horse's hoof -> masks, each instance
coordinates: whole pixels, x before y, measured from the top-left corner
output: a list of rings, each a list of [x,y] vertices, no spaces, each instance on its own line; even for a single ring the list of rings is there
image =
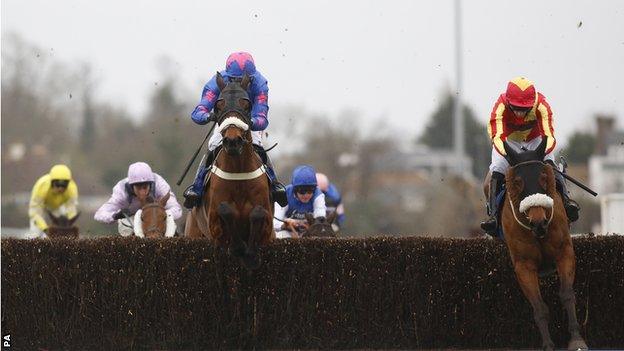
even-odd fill
[[[573,340],[570,341],[567,349],[570,350],[588,350],[588,347],[582,338],[577,339]]]

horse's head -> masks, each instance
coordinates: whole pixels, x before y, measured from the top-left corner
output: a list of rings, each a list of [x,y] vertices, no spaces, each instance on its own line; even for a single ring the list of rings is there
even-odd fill
[[[314,218],[312,214],[306,212],[306,220],[309,226],[307,230],[300,235],[303,237],[336,237],[336,233],[334,231],[332,227],[332,223],[336,217],[336,213],[332,212],[326,217],[320,217]]]
[[[546,145],[546,138],[544,137],[537,149],[532,151],[526,150],[522,152],[518,152],[505,142],[504,145],[507,155],[506,157],[511,166],[506,177],[506,186],[510,196],[514,203],[519,204],[519,211],[525,214],[530,223],[530,226],[534,234],[539,237],[544,237],[553,214],[553,210],[555,190],[555,183],[554,172],[552,168],[549,164],[543,162]]]
[[[50,238],[66,237],[73,238],[78,238],[79,234],[79,229],[74,224],[80,215],[80,212],[78,213],[71,219],[64,215],[56,217],[50,211],[46,211],[51,221],[51,225],[49,226],[47,234]]]
[[[166,235],[168,223],[168,217],[165,208],[165,206],[171,194],[169,193],[157,201],[150,196],[146,200],[142,205],[140,213],[135,215],[135,221],[134,226],[135,234],[140,237],[153,238],[163,237]]]
[[[215,113],[217,117],[218,127],[218,131],[223,135],[223,146],[228,154],[234,156],[242,154],[243,146],[251,142],[251,104],[247,90],[250,83],[250,77],[245,74],[241,80],[232,80],[226,84],[220,73],[217,73],[217,84],[221,91],[215,106]]]

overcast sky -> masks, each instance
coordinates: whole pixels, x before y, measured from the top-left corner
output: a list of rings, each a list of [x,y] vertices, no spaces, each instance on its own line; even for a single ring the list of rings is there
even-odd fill
[[[269,80],[271,105],[302,104],[309,110],[335,114],[344,109],[360,111],[362,124],[384,115],[390,124],[412,132],[420,131],[429,115],[436,107],[443,90],[455,87],[453,1],[317,1],[161,1],[1,0],[2,36],[13,31],[27,41],[53,52],[57,59],[67,62],[90,61],[99,79],[100,99],[123,105],[138,116],[145,110],[148,94],[159,77],[158,57],[168,56],[173,60],[181,82],[193,99],[199,99],[203,85],[215,71],[223,68],[227,54],[243,49],[253,54],[258,68]],[[485,123],[496,99],[511,77],[523,75],[533,80],[552,105],[555,115],[556,135],[563,141],[575,129],[593,127],[592,114],[598,112],[616,114],[620,128],[624,126],[624,1],[485,1],[463,1],[464,99]]]

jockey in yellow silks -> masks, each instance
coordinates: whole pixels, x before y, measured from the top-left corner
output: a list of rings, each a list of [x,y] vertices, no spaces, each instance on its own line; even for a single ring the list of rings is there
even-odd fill
[[[31,238],[46,237],[48,226],[45,219],[47,209],[53,216],[59,216],[63,215],[70,219],[77,215],[78,195],[77,184],[73,181],[70,169],[65,165],[60,164],[52,167],[49,173],[44,175],[37,180],[32,190],[29,206],[30,230],[28,237]]]

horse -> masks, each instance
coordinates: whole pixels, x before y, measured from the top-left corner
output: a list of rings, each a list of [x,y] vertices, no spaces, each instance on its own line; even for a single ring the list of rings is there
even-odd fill
[[[251,107],[247,91],[251,79],[246,74],[240,82],[232,81],[226,84],[222,76],[217,72],[217,84],[221,91],[215,106],[215,113],[218,125],[217,131],[223,136],[222,147],[218,152],[209,174],[209,184],[202,197],[202,203],[190,211],[186,219],[185,235],[191,238],[209,237],[219,247],[228,248],[229,252],[240,259],[248,269],[257,269],[260,264],[257,252],[259,246],[265,245],[276,238],[272,225],[273,209],[270,193],[269,179],[261,159],[252,146],[251,123],[250,115]]]
[[[79,228],[76,226],[74,224],[80,215],[80,212],[70,219],[66,216],[62,215],[58,217],[54,216],[51,212],[46,210],[48,216],[52,222],[47,231],[47,236],[52,239],[56,238],[65,237],[75,239],[79,238]]]
[[[135,214],[133,226],[135,236],[149,238],[173,237],[175,233],[175,223],[172,218],[167,215],[165,208],[165,206],[170,197],[170,192],[158,200],[155,200],[152,196],[148,196],[145,200],[141,202],[142,208]]]
[[[532,306],[533,315],[541,335],[543,349],[551,351],[554,347],[548,328],[548,308],[542,298],[539,286],[539,271],[555,264],[560,282],[559,296],[567,315],[570,338],[567,350],[587,350],[587,346],[580,334],[575,307],[576,302],[573,287],[576,261],[569,229],[568,221],[561,196],[556,189],[553,167],[543,161],[546,144],[545,138],[535,151],[516,152],[509,144],[503,143],[510,166],[506,175],[506,196],[502,210],[502,227],[506,244],[508,248],[517,280],[523,293]]]
[[[306,229],[299,233],[299,236],[303,238],[306,237],[337,237],[338,233],[333,230],[332,224],[336,217],[336,212],[332,212],[326,217],[320,217],[314,218],[311,213],[306,213],[305,217],[308,225],[307,229]]]

